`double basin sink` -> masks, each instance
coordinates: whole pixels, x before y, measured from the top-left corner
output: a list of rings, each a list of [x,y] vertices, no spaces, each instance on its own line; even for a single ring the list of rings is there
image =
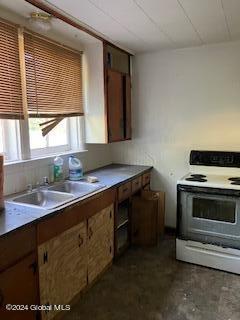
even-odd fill
[[[32,206],[44,209],[52,209],[62,205],[78,198],[81,198],[89,194],[101,189],[106,186],[96,183],[90,183],[82,181],[75,182],[71,181],[64,181],[66,182],[59,183],[55,185],[47,187],[43,187],[24,194],[15,197],[9,200],[9,202],[20,204],[28,206]]]

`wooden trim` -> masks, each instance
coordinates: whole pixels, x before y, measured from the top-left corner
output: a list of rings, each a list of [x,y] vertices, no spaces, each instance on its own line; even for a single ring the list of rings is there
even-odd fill
[[[19,29],[18,27],[18,32],[19,50],[19,58],[20,64],[21,82],[22,94],[23,112],[23,118],[26,119],[28,118],[28,110],[27,95],[26,76],[25,56],[24,43],[24,32],[22,27],[20,27]]]
[[[104,71],[103,69],[104,85],[104,109],[105,127],[105,139],[106,143],[109,143],[109,125],[108,108],[108,91],[107,93],[108,87],[107,89],[108,83],[108,76],[106,64],[106,55],[107,53],[106,46],[107,45],[103,44],[103,65]]]
[[[101,41],[105,44],[108,44],[118,49],[119,50],[132,56],[134,54],[132,54],[125,50],[121,48],[120,48],[114,44],[100,36],[91,30],[86,27],[85,27],[74,21],[65,15],[59,12],[52,8],[48,5],[38,0],[25,0],[25,1],[42,10],[55,17],[80,30],[88,34]]]

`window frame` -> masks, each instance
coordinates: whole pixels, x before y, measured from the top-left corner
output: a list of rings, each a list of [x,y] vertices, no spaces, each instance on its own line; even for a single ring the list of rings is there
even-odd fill
[[[19,162],[27,160],[32,160],[40,158],[47,158],[55,155],[60,154],[85,151],[84,144],[84,120],[82,115],[81,117],[67,118],[67,136],[68,144],[43,148],[31,149],[30,144],[30,134],[29,129],[28,120],[16,120],[12,119],[13,123],[10,125],[7,120],[2,119],[4,135],[3,133],[3,152],[10,158],[8,159],[5,158],[5,163],[10,164],[13,162]],[[6,142],[13,133],[16,139],[12,139],[11,143]],[[15,132],[9,127],[15,126]]]

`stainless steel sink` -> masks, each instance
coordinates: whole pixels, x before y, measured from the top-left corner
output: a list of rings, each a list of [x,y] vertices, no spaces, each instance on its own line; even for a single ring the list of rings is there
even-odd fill
[[[56,192],[52,191],[44,190],[38,190],[30,193],[19,196],[16,197],[11,200],[13,202],[31,206],[36,206],[47,209],[52,209],[74,199],[74,194]]]
[[[81,197],[96,191],[97,190],[104,188],[104,186],[100,184],[84,182],[66,181],[64,182],[53,186],[48,189],[49,190],[57,191],[66,193],[70,193],[75,195],[75,197]]]

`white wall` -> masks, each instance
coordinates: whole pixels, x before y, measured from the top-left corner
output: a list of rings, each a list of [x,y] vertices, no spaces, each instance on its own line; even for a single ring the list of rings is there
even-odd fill
[[[118,143],[111,146],[114,161],[136,164],[148,164],[154,166],[153,181],[152,188],[166,190],[166,225],[175,227],[176,219],[176,180],[188,172],[188,157],[191,149],[240,150],[240,42],[183,49],[138,55],[134,61],[133,90],[133,140],[129,142]]]

